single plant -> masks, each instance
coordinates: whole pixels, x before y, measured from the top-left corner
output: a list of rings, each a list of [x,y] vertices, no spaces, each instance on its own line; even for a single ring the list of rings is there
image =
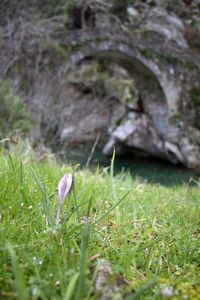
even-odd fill
[[[62,208],[63,205],[65,200],[67,197],[71,192],[75,183],[75,176],[70,173],[66,173],[62,178],[59,183],[58,190],[59,201],[58,206],[57,214],[56,219],[56,224],[59,224],[60,216]]]

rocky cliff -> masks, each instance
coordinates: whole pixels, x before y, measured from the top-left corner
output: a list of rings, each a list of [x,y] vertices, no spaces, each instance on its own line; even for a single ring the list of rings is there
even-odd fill
[[[134,1],[110,1],[87,0],[81,1],[61,2],[59,10],[56,4],[49,6],[49,2],[41,4],[35,0],[28,8],[24,6],[13,12],[14,19],[2,19],[2,31],[0,39],[1,58],[0,77],[12,79],[17,93],[27,102],[37,124],[37,129],[47,140],[51,139],[52,143],[59,142],[69,147],[92,144],[100,133],[100,143],[105,154],[110,155],[114,145],[118,154],[133,153],[160,157],[174,163],[181,163],[190,168],[200,169],[200,47],[199,43],[200,31],[200,1],[194,1]]]

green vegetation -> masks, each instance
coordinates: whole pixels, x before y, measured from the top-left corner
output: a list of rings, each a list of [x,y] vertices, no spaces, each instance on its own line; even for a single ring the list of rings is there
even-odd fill
[[[9,19],[13,20],[12,19],[25,14],[28,12],[37,13],[35,14],[40,13],[46,17],[50,17],[56,15],[66,13],[72,9],[78,2],[78,0],[59,0],[61,1],[53,0],[18,0],[17,3],[11,0],[1,0],[0,3],[0,18],[1,16],[0,23],[1,25],[5,25],[8,21]]]
[[[199,70],[199,68],[194,61],[190,60],[179,60],[181,59],[175,56],[170,54],[170,55],[166,53],[159,53],[155,51],[151,50],[149,50],[138,48],[138,49],[142,55],[148,59],[154,59],[158,58],[162,60],[164,60],[168,63],[172,65],[177,65],[179,64],[189,69],[194,70]]]
[[[46,61],[46,65],[47,63],[49,68],[50,66],[52,69],[57,66],[66,62],[68,58],[69,54],[67,50],[62,47],[58,42],[50,38],[44,41],[41,46],[42,54],[43,54],[42,59]]]
[[[2,149],[0,153],[0,247],[1,262],[0,267],[0,299],[10,299],[15,298],[22,299],[96,299],[103,291],[96,290],[102,266],[102,258],[112,265],[112,272],[105,273],[104,299],[109,295],[114,299],[166,299],[163,295],[166,288],[174,290],[174,299],[182,299],[187,296],[192,300],[198,299],[200,293],[198,277],[198,250],[199,226],[198,205],[200,191],[198,181],[193,187],[188,184],[168,187],[148,183],[141,180],[135,180],[129,175],[123,173],[113,176],[113,158],[110,168],[98,169],[92,172],[86,169],[80,170],[78,166],[71,166],[61,165],[50,157],[39,163],[33,153],[27,152],[28,147],[24,146],[21,154],[13,154]],[[76,185],[75,192],[67,199],[62,212],[61,224],[56,227],[55,222],[58,201],[57,190],[58,183],[63,175],[68,172],[74,172],[76,176]],[[77,208],[74,198],[78,204]]]
[[[192,101],[195,106],[200,106],[200,91],[196,91],[198,92],[193,93],[192,97]]]
[[[112,13],[116,15],[123,21],[127,21],[128,19],[127,13],[127,9],[128,5],[132,3],[130,0],[114,0],[113,2],[113,6],[111,10]]]
[[[21,133],[27,133],[30,131],[31,127],[31,123],[30,116],[27,111],[25,105],[20,98],[16,95],[11,83],[11,81],[7,81],[5,80],[0,82],[0,134],[0,138],[8,137],[8,135],[14,134],[12,133],[17,131]]]
[[[137,103],[138,99],[138,91],[134,79],[130,78],[129,74],[119,66],[106,60],[104,61],[97,61],[93,60],[90,64],[84,66],[83,72],[76,72],[67,74],[67,79],[71,82],[81,84],[82,86],[86,86],[92,90],[93,94],[100,95],[107,95],[108,98],[113,96],[117,97],[124,103]],[[115,123],[119,125],[126,121],[123,119],[124,113],[123,115],[118,117],[119,120]],[[121,71],[125,71],[124,74]]]
[[[33,4],[33,5],[36,9],[36,11],[39,10],[45,15],[49,17],[60,14],[69,12],[70,10],[74,8],[77,3],[78,5],[78,0],[59,0],[61,1],[53,0],[32,0]]]

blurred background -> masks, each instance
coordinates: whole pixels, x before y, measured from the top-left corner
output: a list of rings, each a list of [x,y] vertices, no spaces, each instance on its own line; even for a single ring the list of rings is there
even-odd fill
[[[0,0],[0,140],[9,139],[14,145],[28,139],[37,152],[40,160],[50,151],[67,163],[77,163],[86,167],[108,166],[114,149],[116,154],[115,172],[129,172],[148,181],[168,185],[185,182],[196,176],[200,168],[200,0],[181,0],[177,1],[167,0],[100,0],[43,0],[22,0],[18,1]]]

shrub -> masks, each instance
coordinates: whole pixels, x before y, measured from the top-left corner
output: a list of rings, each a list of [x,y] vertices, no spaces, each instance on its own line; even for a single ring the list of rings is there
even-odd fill
[[[7,80],[4,80],[0,82],[0,138],[2,138],[8,136],[14,132],[17,131],[23,134],[23,133],[27,133],[30,131],[31,127],[31,121],[30,116],[27,110],[25,105],[20,98],[20,97],[15,94],[11,82]]]

